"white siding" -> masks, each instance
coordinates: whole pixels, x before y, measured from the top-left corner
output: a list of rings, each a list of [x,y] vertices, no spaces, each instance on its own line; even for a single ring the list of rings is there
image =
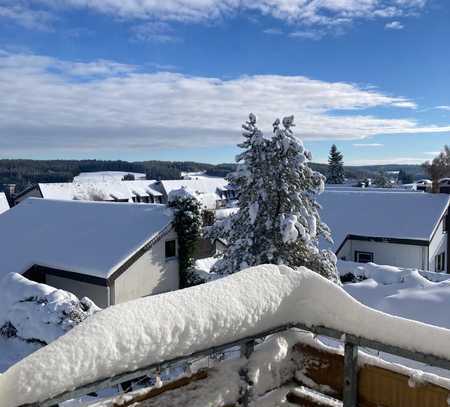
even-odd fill
[[[428,270],[427,257],[427,247],[384,242],[348,240],[338,253],[338,258],[342,259],[344,256],[346,260],[355,261],[355,251],[371,252],[374,256],[374,263],[382,265],[389,265],[401,267],[406,267],[423,269]]]
[[[122,274],[114,281],[113,298],[114,304],[123,302],[149,295],[162,293],[175,290],[179,288],[179,266],[177,258],[166,260],[165,255],[165,241],[176,239],[176,234],[173,230],[152,246],[152,248],[143,255]]]
[[[108,288],[103,286],[96,285],[67,278],[59,276],[50,275],[46,275],[46,284],[56,288],[65,290],[71,292],[79,298],[86,297],[90,298],[95,304],[102,308],[105,308],[110,304],[108,299],[109,295]]]
[[[442,252],[446,252],[447,246],[447,233],[443,232],[444,227],[444,223],[445,217],[439,224],[435,234],[430,242],[429,253],[430,271],[435,271],[435,262],[436,256],[442,253]],[[446,253],[446,263],[447,265],[448,259],[448,253]],[[446,265],[444,270],[448,270],[447,269]]]

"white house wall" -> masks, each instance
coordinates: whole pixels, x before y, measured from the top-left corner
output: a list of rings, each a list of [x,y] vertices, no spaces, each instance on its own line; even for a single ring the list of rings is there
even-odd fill
[[[343,259],[344,256],[346,260],[355,261],[355,251],[370,252],[374,254],[374,263],[386,265],[424,269],[428,270],[427,257],[427,247],[423,246],[408,245],[395,243],[370,241],[348,240],[337,254],[338,258]]]
[[[157,294],[175,290],[179,288],[179,266],[177,258],[165,260],[165,241],[176,239],[176,234],[173,230],[156,243],[123,273],[114,281],[113,296],[113,300],[114,304],[123,302],[149,295]]]
[[[444,217],[439,224],[435,234],[432,239],[430,243],[429,249],[429,253],[430,271],[435,271],[435,264],[436,256],[447,250],[447,233],[444,233]],[[445,254],[446,261],[445,270],[447,270],[447,265],[449,252]]]
[[[65,290],[71,292],[79,298],[87,297],[91,299],[95,304],[102,308],[108,307],[109,303],[108,299],[109,295],[107,287],[79,281],[59,276],[51,275],[47,274],[45,280],[46,284],[56,288]]]

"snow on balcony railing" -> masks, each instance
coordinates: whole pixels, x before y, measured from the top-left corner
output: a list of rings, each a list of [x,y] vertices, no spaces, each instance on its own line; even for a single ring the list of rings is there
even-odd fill
[[[214,282],[174,292],[140,299],[108,308],[93,316],[60,338],[14,365],[0,377],[0,397],[5,406],[15,406],[42,401],[88,384],[131,372],[210,349],[222,347],[243,341],[247,343],[267,331],[285,329],[292,326],[347,340],[347,365],[354,368],[356,353],[353,347],[361,345],[383,350],[446,368],[450,367],[450,330],[388,315],[360,304],[339,287],[306,268],[294,270],[284,266],[265,265],[252,268]]]

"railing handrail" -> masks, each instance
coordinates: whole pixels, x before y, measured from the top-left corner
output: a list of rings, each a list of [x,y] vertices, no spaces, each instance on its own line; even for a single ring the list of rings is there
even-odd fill
[[[344,390],[344,407],[356,407],[355,380],[355,372],[357,368],[357,351],[359,346],[369,348],[448,370],[450,371],[450,359],[443,358],[382,343],[378,341],[350,334],[331,328],[320,326],[310,326],[300,323],[289,323],[265,331],[217,346],[211,347],[171,359],[155,363],[130,372],[126,372],[90,383],[52,397],[43,401],[24,405],[19,407],[51,407],[68,400],[73,399],[128,381],[150,374],[157,370],[161,371],[177,363],[221,352],[232,347],[243,346],[265,337],[294,328],[315,334],[337,339],[345,343]],[[347,393],[346,388],[350,389]]]

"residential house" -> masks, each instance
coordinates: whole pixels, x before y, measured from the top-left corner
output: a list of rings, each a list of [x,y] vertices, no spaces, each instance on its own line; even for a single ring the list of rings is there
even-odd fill
[[[130,203],[119,204],[70,200],[56,200],[29,198],[0,216],[0,244],[2,251],[0,258],[0,273],[18,272],[33,280],[72,292],[79,297],[87,296],[100,306],[104,307],[145,296],[179,289],[179,276],[177,252],[177,236],[172,226],[173,216],[172,211],[164,205],[152,204],[146,205]]]
[[[419,191],[431,192],[432,186],[432,181],[428,179],[422,179],[418,180],[414,183],[415,187],[416,190]]]
[[[15,195],[14,199],[15,205],[30,197],[34,197],[48,199],[71,200],[110,201],[111,202],[132,202],[161,203],[163,194],[154,188],[155,181],[149,180],[137,180],[123,181],[111,180],[107,181],[90,180],[61,183],[39,183],[30,187]]]
[[[188,179],[176,180],[163,180],[155,183],[154,187],[160,191],[163,195],[163,202],[167,203],[169,194],[173,191],[176,191],[184,188],[195,193],[206,209],[213,210],[227,206],[232,201],[236,199],[236,194],[234,188],[223,178],[218,178],[213,177],[209,178]]]
[[[430,194],[418,192],[374,192],[326,191],[317,198],[322,207],[321,214],[322,219],[331,228],[334,244],[321,242],[322,247],[332,249],[340,259],[362,262],[372,262],[389,265],[450,273],[450,265],[448,258],[450,251],[448,233],[450,220],[449,211],[450,196],[445,194]]]

